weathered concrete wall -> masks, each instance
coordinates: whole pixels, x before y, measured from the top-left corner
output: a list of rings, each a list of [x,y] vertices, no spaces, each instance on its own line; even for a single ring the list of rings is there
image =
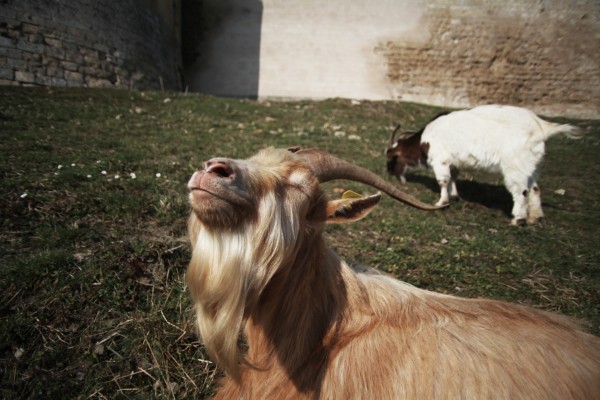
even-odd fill
[[[316,98],[335,97],[378,99],[390,99],[389,85],[385,78],[386,72],[384,61],[374,50],[383,39],[391,37],[401,37],[416,29],[418,20],[423,11],[423,6],[419,0],[328,0],[263,0],[264,9],[261,42],[259,96],[291,98],[298,97]]]
[[[459,107],[496,102],[527,106],[541,113],[581,117],[600,117],[600,0],[269,0],[262,0],[262,19],[255,14],[260,8],[255,0],[221,0],[226,6],[219,26],[205,32],[202,59],[185,70],[190,89],[225,95],[245,95],[255,86],[259,98],[314,98],[339,97],[371,99],[396,99]],[[220,0],[203,0],[212,4]]]
[[[146,89],[179,89],[181,85],[181,61],[179,40],[180,22],[180,0],[0,0],[0,84],[66,86],[110,87]]]

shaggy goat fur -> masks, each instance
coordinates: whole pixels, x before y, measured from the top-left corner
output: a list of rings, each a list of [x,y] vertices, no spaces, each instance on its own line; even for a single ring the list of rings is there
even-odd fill
[[[378,201],[381,195],[328,201],[314,172],[314,162],[297,153],[269,148],[247,160],[212,159],[189,182],[192,210],[188,226],[193,252],[186,279],[196,307],[199,332],[210,355],[226,373],[215,396],[219,399],[441,399],[452,398],[477,399],[600,399],[600,339],[584,332],[576,322],[566,317],[518,305],[484,299],[465,299],[419,289],[366,268],[352,268],[326,246],[322,231],[325,222],[361,219]]]

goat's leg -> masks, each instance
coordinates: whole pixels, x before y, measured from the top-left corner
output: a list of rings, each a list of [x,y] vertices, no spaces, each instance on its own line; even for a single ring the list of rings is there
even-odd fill
[[[541,193],[538,184],[534,178],[531,182],[528,200],[529,214],[527,220],[527,224],[534,224],[544,217],[541,202]]]
[[[450,169],[450,193],[449,193],[451,198],[458,199],[459,197],[458,191],[457,189],[456,182],[459,172],[459,170],[455,167],[451,166]]]
[[[451,182],[451,178],[450,167],[448,163],[437,163],[432,166],[437,181],[440,187],[440,198],[436,204],[436,206],[440,206],[449,203],[449,187]]]
[[[513,218],[510,225],[525,225],[528,217],[528,208],[530,193],[527,182],[527,178],[522,178],[522,179],[513,177],[507,178],[505,174],[505,184],[512,196],[513,200],[513,205],[512,214]]]

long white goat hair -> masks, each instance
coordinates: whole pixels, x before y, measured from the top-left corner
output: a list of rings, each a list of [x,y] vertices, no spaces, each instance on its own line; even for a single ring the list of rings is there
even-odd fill
[[[189,180],[192,214],[188,225],[193,251],[186,279],[197,310],[198,326],[206,348],[225,373],[215,397],[219,399],[328,399],[335,398],[418,399],[479,398],[585,399],[600,398],[600,339],[587,333],[572,319],[518,305],[485,299],[466,299],[422,290],[369,269],[350,267],[326,246],[322,231],[325,223],[350,222],[364,217],[379,202],[381,195],[362,197],[352,193],[338,200],[328,200],[318,184],[333,179],[352,179],[374,186],[401,201],[425,210],[435,210],[411,198],[372,174],[316,149],[286,151],[267,148],[248,160],[212,159]]]
[[[190,236],[197,239],[192,242],[193,252],[188,275],[195,278],[189,286],[193,296],[202,306],[196,307],[199,329],[206,347],[212,350],[211,354],[222,367],[231,371],[237,371],[237,364],[242,361],[238,351],[239,327],[242,323],[246,304],[260,295],[260,289],[256,293],[251,290],[264,287],[274,273],[274,266],[280,265],[287,248],[294,245],[297,229],[281,215],[285,208],[277,205],[277,200],[272,196],[267,196],[260,201],[260,224],[248,224],[244,229],[214,232],[195,222],[190,223]]]
[[[512,224],[521,225],[527,223],[533,224],[543,217],[539,186],[537,182],[539,175],[539,167],[545,152],[545,141],[552,136],[562,133],[571,138],[581,138],[582,134],[578,127],[546,121],[535,115],[532,111],[519,107],[500,105],[487,105],[439,115],[427,124],[423,131],[394,133],[387,151],[388,172],[403,181],[408,167],[429,167],[433,170],[441,191],[438,205],[449,204],[449,197],[457,197],[456,178],[461,167],[503,174],[505,186],[513,197]]]

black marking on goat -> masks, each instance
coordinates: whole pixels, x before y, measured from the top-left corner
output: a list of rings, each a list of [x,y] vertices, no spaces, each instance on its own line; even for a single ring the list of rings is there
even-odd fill
[[[526,197],[527,197],[528,193],[528,190],[524,190],[522,193],[523,196]]]
[[[422,161],[426,164],[428,153],[429,153],[430,145],[428,142],[422,142],[420,148],[421,146],[421,157]]]

